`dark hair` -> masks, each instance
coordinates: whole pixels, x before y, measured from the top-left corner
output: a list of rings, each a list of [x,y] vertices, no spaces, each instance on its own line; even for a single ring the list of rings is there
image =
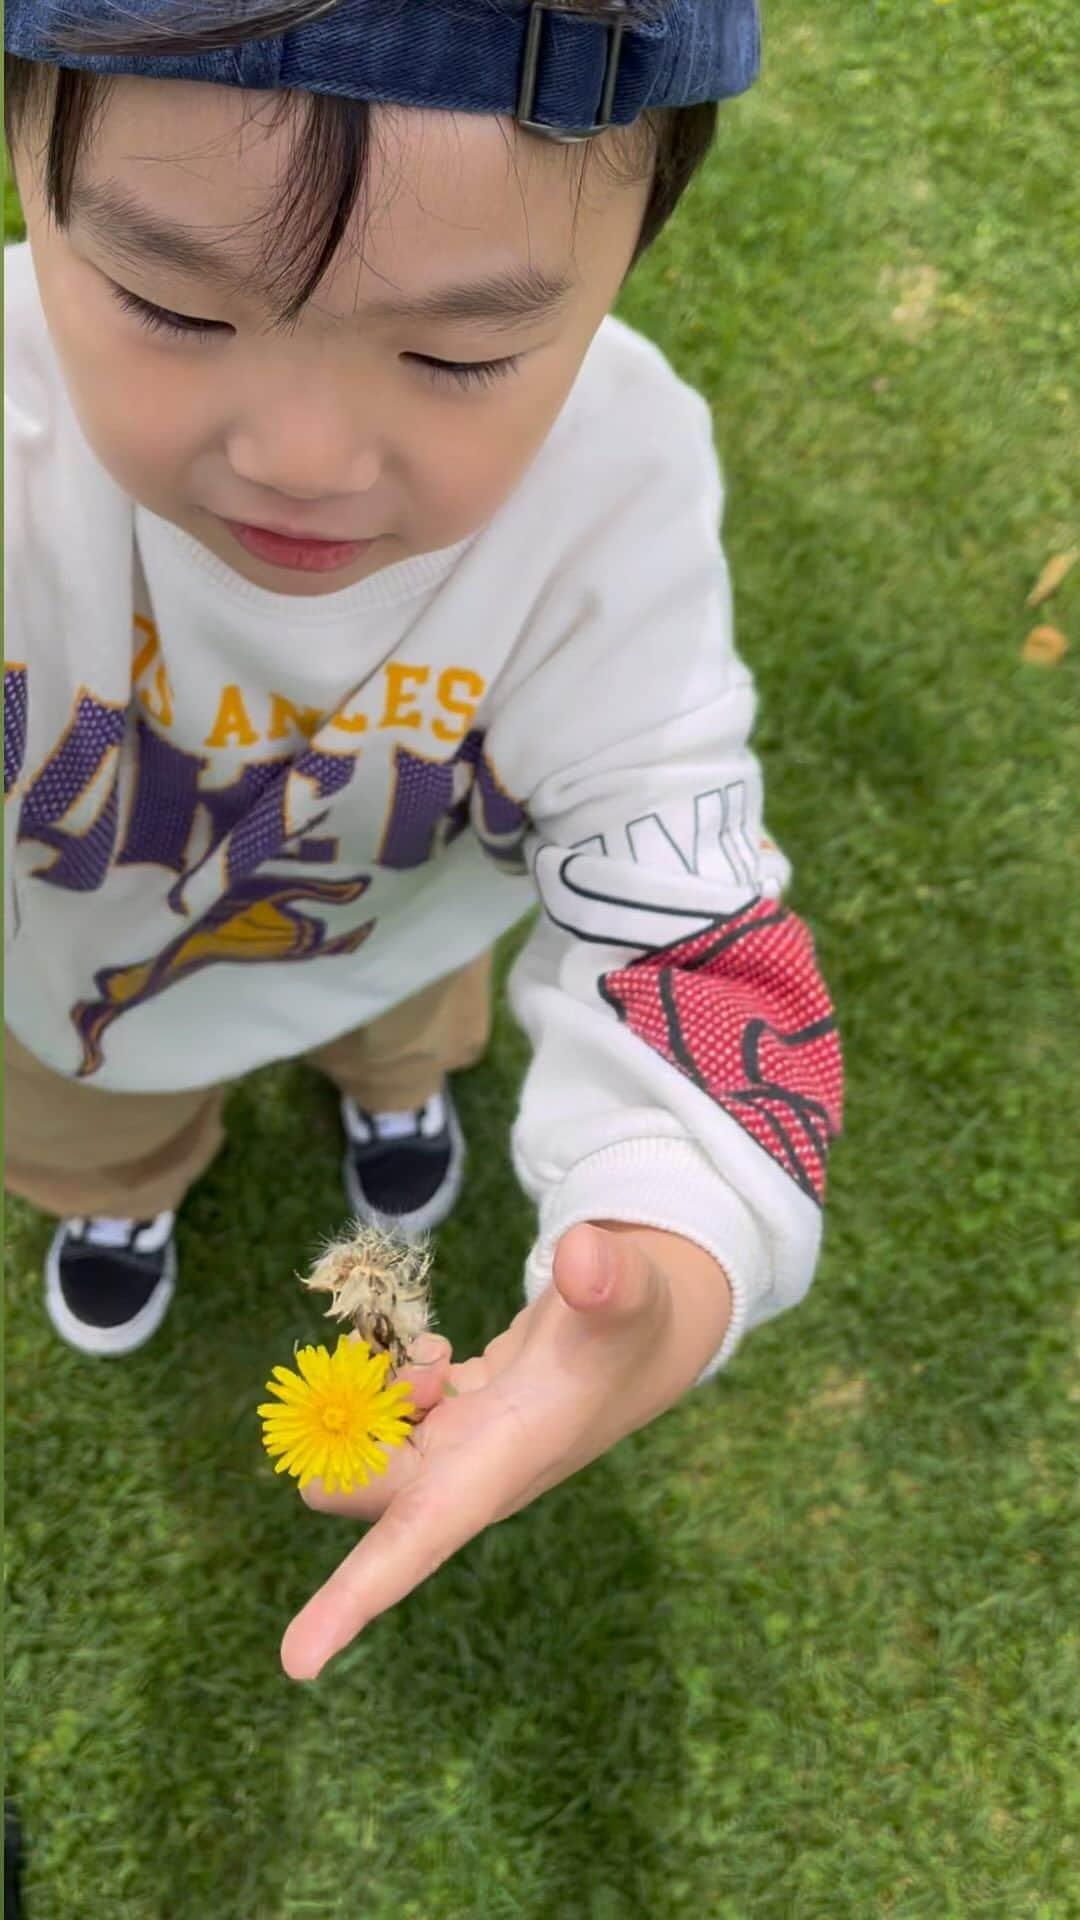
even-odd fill
[[[302,113],[285,200],[275,211],[275,256],[280,262],[269,284],[287,300],[283,318],[293,318],[314,292],[345,235],[364,183],[373,132],[370,102],[327,95],[281,93],[274,121]],[[111,76],[5,55],[5,135],[11,153],[28,118],[39,111],[49,114],[44,152],[44,190],[49,213],[59,227],[66,227],[80,152],[107,104]],[[642,178],[651,167],[651,191],[630,265],[631,269],[663,228],[710,149],[716,130],[717,104],[710,102],[678,108],[648,109],[598,156],[620,179]],[[150,32],[123,25],[67,32],[56,37],[56,52],[160,54],[166,34],[170,53],[198,53],[285,33],[328,11],[327,0],[257,0],[222,25],[198,1],[180,0],[167,28],[159,16]],[[571,156],[584,152],[578,196],[595,146],[590,142],[563,149]],[[639,18],[655,16],[658,0],[629,0],[631,12]],[[574,0],[574,11],[601,14],[603,0]]]

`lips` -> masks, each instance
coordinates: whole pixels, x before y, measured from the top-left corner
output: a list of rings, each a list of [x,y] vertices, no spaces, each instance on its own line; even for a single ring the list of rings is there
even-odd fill
[[[268,526],[261,523],[244,523],[226,522],[230,525],[243,525],[251,531],[267,534],[279,539],[304,544],[341,546],[345,545],[368,544],[376,536],[322,535],[302,529],[294,529]]]
[[[330,572],[348,567],[374,544],[377,537],[360,540],[348,539],[336,540],[304,533],[288,533],[225,519],[221,522],[244,549],[266,563],[292,571],[313,572]]]

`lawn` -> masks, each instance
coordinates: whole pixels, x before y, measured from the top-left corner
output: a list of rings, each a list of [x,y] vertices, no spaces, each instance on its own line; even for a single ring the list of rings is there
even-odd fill
[[[833,1159],[826,1253],[804,1307],[753,1334],[722,1377],[533,1508],[480,1539],[365,1635],[311,1688],[285,1681],[276,1654],[284,1623],[344,1553],[348,1525],[310,1514],[268,1469],[253,1414],[268,1367],[321,1322],[291,1277],[342,1214],[333,1095],[304,1068],[261,1073],[234,1093],[230,1146],[184,1210],[176,1307],[155,1343],[122,1365],[82,1361],[53,1338],[39,1296],[49,1222],[11,1202],[7,1251],[8,1776],[30,1832],[29,1920],[1000,1920],[1065,1920],[1078,1913],[1077,1600],[1075,1303],[1077,820],[1080,565],[1037,612],[1023,603],[1046,558],[1078,542],[1074,294],[1078,89],[1072,0],[771,0],[762,83],[723,111],[719,149],[619,305],[711,399],[724,462],[740,647],[759,679],[771,829],[786,847],[837,1005],[850,1069],[847,1132]],[[524,1046],[502,1014],[491,1056],[459,1083],[472,1167],[460,1210],[438,1237],[440,1321],[462,1352],[491,1335],[515,1308],[531,1221],[506,1153]],[[1073,639],[1057,666],[1023,660],[1025,634],[1047,620]]]

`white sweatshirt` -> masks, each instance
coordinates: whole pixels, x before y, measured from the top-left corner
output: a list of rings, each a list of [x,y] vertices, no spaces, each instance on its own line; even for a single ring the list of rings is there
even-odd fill
[[[808,932],[779,902],[787,864],[763,830],[760,771],[749,749],[753,684],[733,649],[730,591],[718,534],[723,499],[708,408],[651,343],[611,316],[600,327],[560,416],[524,478],[488,525],[457,546],[400,562],[341,592],[305,599],[256,588],[177,528],[132,503],[99,465],[76,422],[44,323],[28,246],[6,251],[6,1016],[17,1037],[52,1070],[110,1090],[174,1091],[229,1079],[341,1036],[473,958],[539,900],[541,916],[510,978],[510,1004],[533,1044],[511,1147],[518,1176],[539,1207],[539,1232],[525,1272],[529,1298],[549,1281],[554,1243],[575,1222],[611,1218],[673,1230],[704,1246],[728,1271],[736,1309],[711,1371],[730,1357],[746,1329],[796,1303],[810,1285],[819,1243],[825,1154],[840,1117],[841,1056]]]

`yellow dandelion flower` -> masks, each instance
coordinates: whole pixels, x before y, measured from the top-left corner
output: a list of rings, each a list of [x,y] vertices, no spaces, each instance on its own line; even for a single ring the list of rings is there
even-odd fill
[[[350,1492],[386,1470],[387,1456],[382,1448],[400,1446],[411,1430],[410,1416],[416,1412],[408,1383],[384,1384],[391,1360],[388,1353],[373,1354],[365,1341],[341,1336],[333,1355],[323,1346],[300,1347],[295,1356],[299,1373],[278,1365],[266,1386],[279,1399],[257,1407],[263,1422],[263,1443],[270,1456],[278,1456],[274,1471],[292,1473],[302,1487],[319,1477],[328,1492]]]

